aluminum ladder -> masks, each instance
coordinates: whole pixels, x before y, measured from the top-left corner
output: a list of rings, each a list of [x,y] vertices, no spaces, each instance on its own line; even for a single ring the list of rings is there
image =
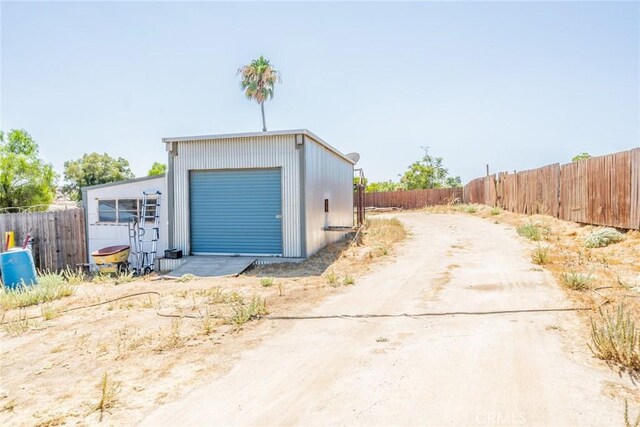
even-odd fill
[[[162,194],[158,191],[149,193],[143,190],[143,195],[138,224],[138,256],[139,274],[147,274],[155,269],[155,260],[157,253],[157,246],[159,238],[160,199]]]
[[[131,271],[136,275],[140,269],[138,252],[139,254],[138,239],[138,227],[139,223],[137,217],[129,218],[128,225],[129,243],[132,255],[133,255],[133,263]]]

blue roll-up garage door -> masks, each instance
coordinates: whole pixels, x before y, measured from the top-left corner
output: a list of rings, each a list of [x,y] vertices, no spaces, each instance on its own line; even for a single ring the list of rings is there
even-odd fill
[[[248,169],[242,170],[207,171],[190,171],[190,212],[191,252],[195,254],[236,254],[259,255],[282,255],[282,218],[281,174],[280,169]]]

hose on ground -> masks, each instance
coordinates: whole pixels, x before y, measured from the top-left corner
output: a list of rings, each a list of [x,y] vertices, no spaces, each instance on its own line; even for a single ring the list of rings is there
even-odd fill
[[[541,313],[556,312],[587,311],[595,310],[597,308],[585,307],[570,307],[566,308],[551,308],[529,309],[505,310],[479,311],[461,311],[439,312],[404,313],[392,314],[343,314],[327,315],[305,316],[271,316],[273,315],[258,316],[257,318],[269,320],[310,320],[333,319],[355,319],[378,318],[396,318],[405,317],[409,318],[422,317],[466,316],[500,315],[507,314]],[[163,313],[157,312],[156,314],[162,317],[175,318],[184,318],[201,319],[207,317],[215,319],[224,319],[224,316],[211,315],[205,316],[199,315],[168,313]]]
[[[86,305],[75,307],[67,308],[56,313],[58,314],[62,314],[78,310],[95,307],[115,302],[121,300],[139,296],[148,295],[155,295],[161,297],[161,293],[154,291],[144,291],[146,292],[141,292],[129,294],[108,300]],[[17,319],[21,321],[33,320],[38,319],[44,317],[44,314],[23,318]],[[0,323],[0,325],[4,325],[13,322],[11,321],[4,321],[5,312]],[[22,308],[27,308],[25,307],[19,307]]]

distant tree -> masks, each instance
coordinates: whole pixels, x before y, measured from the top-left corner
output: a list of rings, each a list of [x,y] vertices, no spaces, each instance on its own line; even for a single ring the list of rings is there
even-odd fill
[[[452,177],[451,176],[446,178],[444,187],[447,188],[458,188],[462,187],[462,182],[460,176]]]
[[[386,181],[373,182],[367,185],[366,190],[368,192],[380,192],[393,191],[397,190],[401,188],[399,183],[394,182],[390,180]]]
[[[105,153],[101,154],[95,153],[85,154],[79,159],[68,161],[64,163],[64,178],[67,183],[63,188],[64,192],[76,200],[81,199],[81,189],[82,187],[118,181],[135,177],[130,169],[129,162],[125,159],[120,157],[116,159]]]
[[[242,67],[238,70],[237,74],[241,75],[241,87],[244,91],[246,97],[250,100],[254,100],[260,105],[263,125],[263,131],[267,131],[264,109],[264,102],[269,99],[273,98],[274,92],[274,87],[276,82],[281,82],[280,72],[273,68],[269,61],[261,55],[258,59],[254,60],[249,64]]]
[[[584,152],[577,155],[572,158],[572,162],[576,162],[587,159],[592,157],[589,153],[585,152]]]
[[[167,170],[167,165],[159,162],[154,162],[148,172],[148,176],[153,176],[165,174]]]
[[[39,205],[35,210],[45,210],[54,199],[56,187],[55,188],[56,175],[52,166],[39,158],[39,146],[25,130],[12,129],[7,133],[0,131],[0,208],[25,207]]]
[[[430,155],[428,147],[422,147],[425,152],[423,157],[409,166],[407,171],[403,174],[400,180],[401,185],[407,190],[420,189],[427,189],[442,188],[456,186],[461,186],[461,182],[460,177],[451,177],[447,168],[443,166],[443,157],[434,157]]]
[[[353,184],[356,185],[360,183],[360,178],[355,176],[353,178]],[[365,177],[364,180],[363,184],[366,186],[368,182],[368,181]]]

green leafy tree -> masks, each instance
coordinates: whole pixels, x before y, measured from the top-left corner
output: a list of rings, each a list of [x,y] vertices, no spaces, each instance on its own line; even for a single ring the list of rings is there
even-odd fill
[[[159,162],[154,162],[148,172],[148,176],[153,176],[165,174],[167,170],[167,165]]]
[[[400,189],[400,184],[389,180],[386,181],[373,182],[367,185],[366,190],[368,192],[381,192],[394,191]]]
[[[273,98],[274,92],[274,87],[276,82],[281,82],[280,72],[273,68],[269,61],[262,56],[257,59],[250,62],[252,63],[241,67],[236,74],[241,75],[241,87],[244,91],[246,97],[250,100],[254,100],[260,105],[263,125],[263,131],[267,132],[264,109],[264,102],[269,99]]]
[[[407,171],[403,174],[400,180],[401,185],[407,190],[420,189],[426,189],[443,188],[462,185],[459,177],[450,177],[448,169],[443,166],[443,158],[430,156],[428,147],[422,147],[425,152],[423,157],[409,166]]]
[[[78,201],[81,197],[81,188],[83,187],[118,181],[135,177],[130,169],[129,162],[125,159],[120,157],[116,159],[105,153],[101,154],[95,153],[84,154],[80,159],[68,161],[64,163],[64,178],[67,183],[62,190]]]
[[[572,158],[572,162],[577,162],[579,161],[588,159],[592,157],[589,153],[585,152],[583,152],[577,155]]]
[[[39,147],[28,133],[21,129],[13,129],[6,134],[0,130],[0,208],[7,208],[35,206],[34,210],[45,210],[55,197],[55,182],[57,178],[52,166],[39,158]]]
[[[444,187],[447,188],[458,188],[462,187],[462,182],[460,177],[458,176],[454,177],[450,176],[446,178]]]

